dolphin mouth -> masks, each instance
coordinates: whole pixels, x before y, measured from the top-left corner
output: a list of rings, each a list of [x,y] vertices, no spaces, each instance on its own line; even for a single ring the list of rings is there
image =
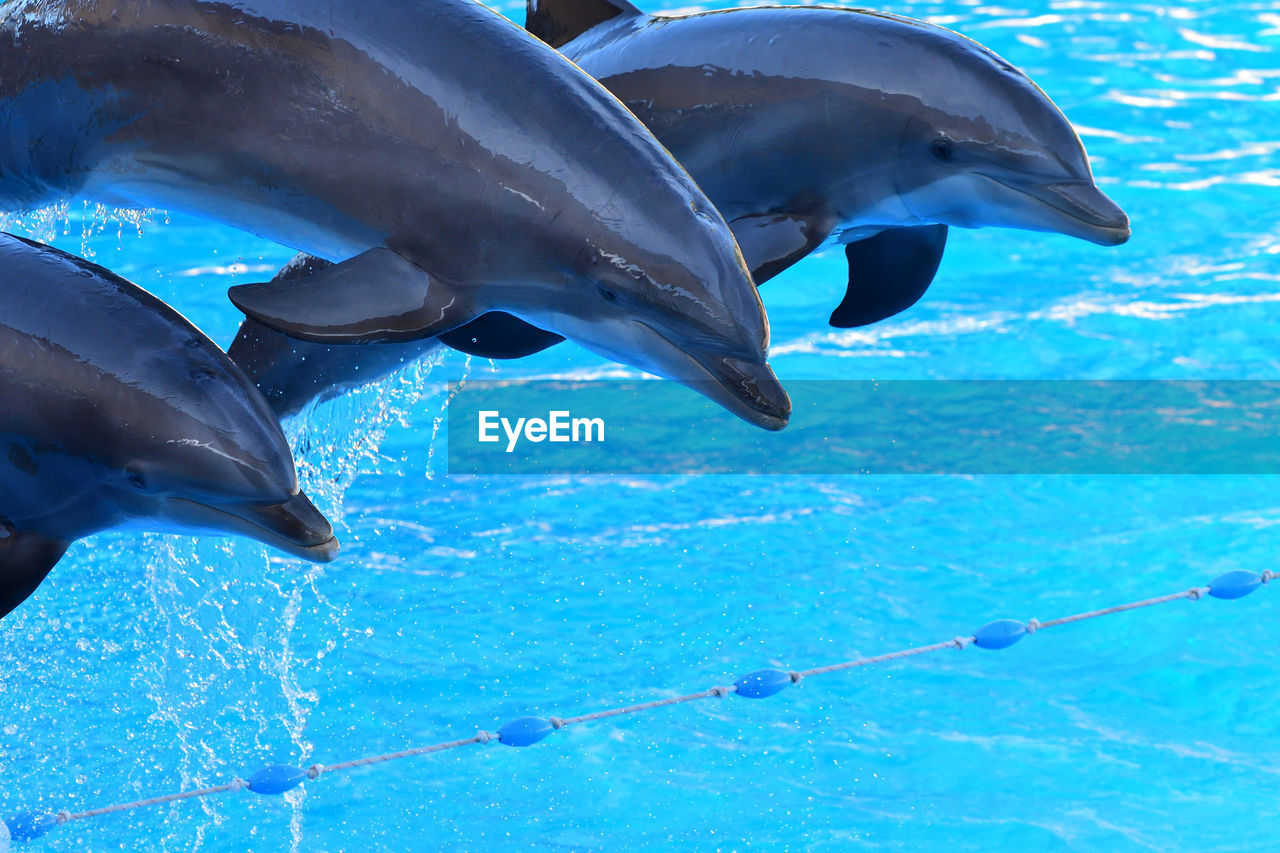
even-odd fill
[[[791,401],[770,367],[763,359],[744,359],[731,354],[709,350],[694,346],[679,347],[666,338],[662,333],[645,323],[640,323],[667,347],[685,369],[666,373],[670,378],[702,394],[753,425],[772,431],[782,430],[788,423],[792,410]]]
[[[331,524],[300,490],[281,503],[248,503],[211,505],[180,498],[170,498],[184,516],[195,523],[223,532],[246,536],[297,557],[318,563],[327,563],[334,559],[339,549]]]
[[[753,425],[772,431],[779,431],[787,426],[792,410],[791,400],[769,366],[720,355],[693,358],[705,371],[710,380],[693,380],[684,383],[714,400]]]
[[[1121,208],[1090,181],[1073,181],[1030,186],[1007,183],[989,175],[991,179],[1048,207],[1050,216],[1044,228],[1105,246],[1116,246],[1126,243],[1131,237],[1130,219]]]

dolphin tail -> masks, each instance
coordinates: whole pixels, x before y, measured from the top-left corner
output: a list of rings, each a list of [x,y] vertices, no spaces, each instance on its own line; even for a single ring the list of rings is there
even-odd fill
[[[846,255],[849,266],[849,282],[845,298],[831,315],[829,324],[840,329],[869,325],[900,313],[915,304],[924,294],[937,272],[945,247],[948,229],[946,225],[889,228],[872,237],[846,245]]]
[[[389,249],[375,248],[344,262],[264,283],[235,286],[228,291],[232,302],[253,320],[292,337],[321,344],[356,344],[406,342],[434,336],[473,320],[478,314],[459,295]]]
[[[16,531],[6,527],[0,527],[0,533],[8,533],[7,537],[0,539],[0,618],[4,617],[30,596],[60,560],[69,546],[69,541],[48,537],[28,531]]]
[[[437,339],[431,338],[404,343],[372,344],[358,347],[320,344],[295,339],[246,317],[227,354],[250,378],[257,387],[278,419],[297,414],[313,400],[324,401],[340,395],[347,391],[381,379],[432,351],[438,346]]]
[[[638,16],[644,13],[626,0],[526,0],[526,30],[552,47],[558,48],[596,26],[620,16]]]

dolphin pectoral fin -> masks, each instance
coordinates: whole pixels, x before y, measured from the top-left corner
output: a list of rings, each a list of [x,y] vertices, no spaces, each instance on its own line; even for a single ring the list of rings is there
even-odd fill
[[[333,346],[298,340],[246,317],[228,351],[228,356],[251,378],[278,418],[296,414],[313,400],[326,400],[353,388],[376,381],[416,360],[437,347],[436,339],[430,338],[406,343],[374,344],[359,347]],[[332,266],[331,262],[304,253],[296,256],[274,276],[273,283],[300,280]]]
[[[827,217],[780,214],[767,214],[743,217],[733,221],[730,225],[755,283],[759,286],[810,253],[825,241],[832,229]]]
[[[849,268],[849,282],[845,298],[830,316],[830,325],[837,328],[850,328],[872,324],[902,312],[916,303],[929,287],[938,269],[945,247],[948,229],[946,225],[891,228],[873,236],[847,245],[846,252]]]
[[[305,341],[328,344],[396,343],[431,337],[461,325],[476,317],[474,309],[441,282],[433,281],[427,273],[390,250],[377,247],[342,263],[321,267],[299,278],[283,274],[271,282],[236,286],[228,290],[232,302],[249,317],[270,328]]]
[[[11,612],[31,595],[62,557],[69,546],[70,542],[27,531],[17,531],[0,524],[0,560],[0,619]]]
[[[439,336],[438,340],[451,348],[476,356],[493,359],[514,359],[534,354],[563,341],[563,337],[555,333],[543,330],[505,312],[489,312],[462,326]]]
[[[626,0],[527,0],[525,28],[533,35],[556,49],[598,25],[620,16],[636,16],[644,14]]]

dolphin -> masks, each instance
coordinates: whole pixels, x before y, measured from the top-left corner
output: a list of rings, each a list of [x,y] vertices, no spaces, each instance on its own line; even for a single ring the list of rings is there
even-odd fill
[[[299,490],[289,447],[267,404],[248,377],[181,315],[137,286],[86,260],[20,237],[0,233],[0,467],[0,618],[31,595],[75,539],[124,524],[154,529],[204,530],[248,536],[304,559],[327,563],[339,548],[328,521]]]
[[[526,26],[595,77],[627,105],[690,172],[729,222],[758,285],[768,280],[829,241],[843,244],[850,270],[845,296],[829,320],[842,329],[878,322],[915,305],[935,277],[949,228],[1005,227],[1065,234],[1109,247],[1127,242],[1131,231],[1126,214],[1096,186],[1082,142],[1062,112],[1028,76],[982,45],[945,28],[893,14],[838,7],[755,7],[670,16],[648,16],[625,0],[528,0]],[[548,344],[545,332],[525,328],[523,348],[513,320],[490,315],[441,337],[451,347],[491,356],[503,348],[529,353]]]
[[[648,16],[624,0],[528,0],[526,26],[599,80],[625,103],[692,174],[732,227],[757,284],[763,283],[828,242],[843,244],[849,268],[844,298],[829,319],[836,328],[872,324],[905,310],[921,298],[935,276],[951,227],[1007,227],[1063,233],[1104,245],[1123,244],[1130,234],[1127,216],[1096,187],[1082,142],[1061,112],[1027,76],[986,48],[946,28],[891,14],[832,7],[758,7],[673,16]],[[495,311],[439,337],[440,342],[472,354],[501,359],[529,355],[561,340],[557,335]],[[255,375],[300,406],[299,389],[325,383],[327,359],[317,349],[304,364],[247,327],[231,351]],[[347,381],[367,380],[416,356],[413,345],[368,352],[364,371],[347,370]]]
[[[693,181],[634,116],[588,75],[521,28],[471,0],[60,0],[0,6],[0,109],[7,135],[0,147],[0,207],[27,208],[75,194],[120,207],[161,207],[222,221],[335,263],[310,277],[234,287],[230,297],[251,319],[296,338],[328,344],[410,341],[437,335],[493,310],[503,310],[612,358],[690,385],[756,425],[779,430],[790,416],[790,403],[766,362],[769,324],[729,226]]]

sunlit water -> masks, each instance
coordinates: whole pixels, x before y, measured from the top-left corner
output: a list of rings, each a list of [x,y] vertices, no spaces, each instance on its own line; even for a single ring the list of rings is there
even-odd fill
[[[856,477],[449,479],[436,436],[450,377],[616,373],[577,347],[497,367],[451,355],[308,413],[289,425],[305,487],[338,525],[343,557],[322,570],[242,541],[110,534],[79,542],[36,596],[0,626],[0,810],[82,808],[225,781],[268,762],[324,763],[464,736],[526,713],[568,715],[705,687],[766,664],[800,668],[950,638],[997,616],[1046,618],[1187,587],[1231,568],[1274,568],[1280,505],[1275,478]],[[1241,602],[1182,603],[1047,632],[999,654],[970,650],[821,678],[763,703],[727,698],[564,731],[531,749],[475,748],[326,777],[278,801],[243,794],[84,822],[57,831],[30,849],[209,851],[725,849],[1128,850],[1274,850],[1279,784],[1280,603],[1271,589]],[[844,291],[841,253],[809,259],[766,286],[778,375],[787,378],[1280,378],[1280,130],[1280,10],[1272,3],[1071,3],[898,3],[887,8],[963,30],[1029,72],[1080,127],[1101,184],[1133,217],[1134,240],[1117,250],[1026,232],[954,232],[936,285],[916,309],[871,329],[837,333],[822,324]],[[239,323],[224,288],[265,277],[292,253],[234,231],[177,217],[113,218],[79,204],[10,226],[90,256],[170,301],[225,346]]]

